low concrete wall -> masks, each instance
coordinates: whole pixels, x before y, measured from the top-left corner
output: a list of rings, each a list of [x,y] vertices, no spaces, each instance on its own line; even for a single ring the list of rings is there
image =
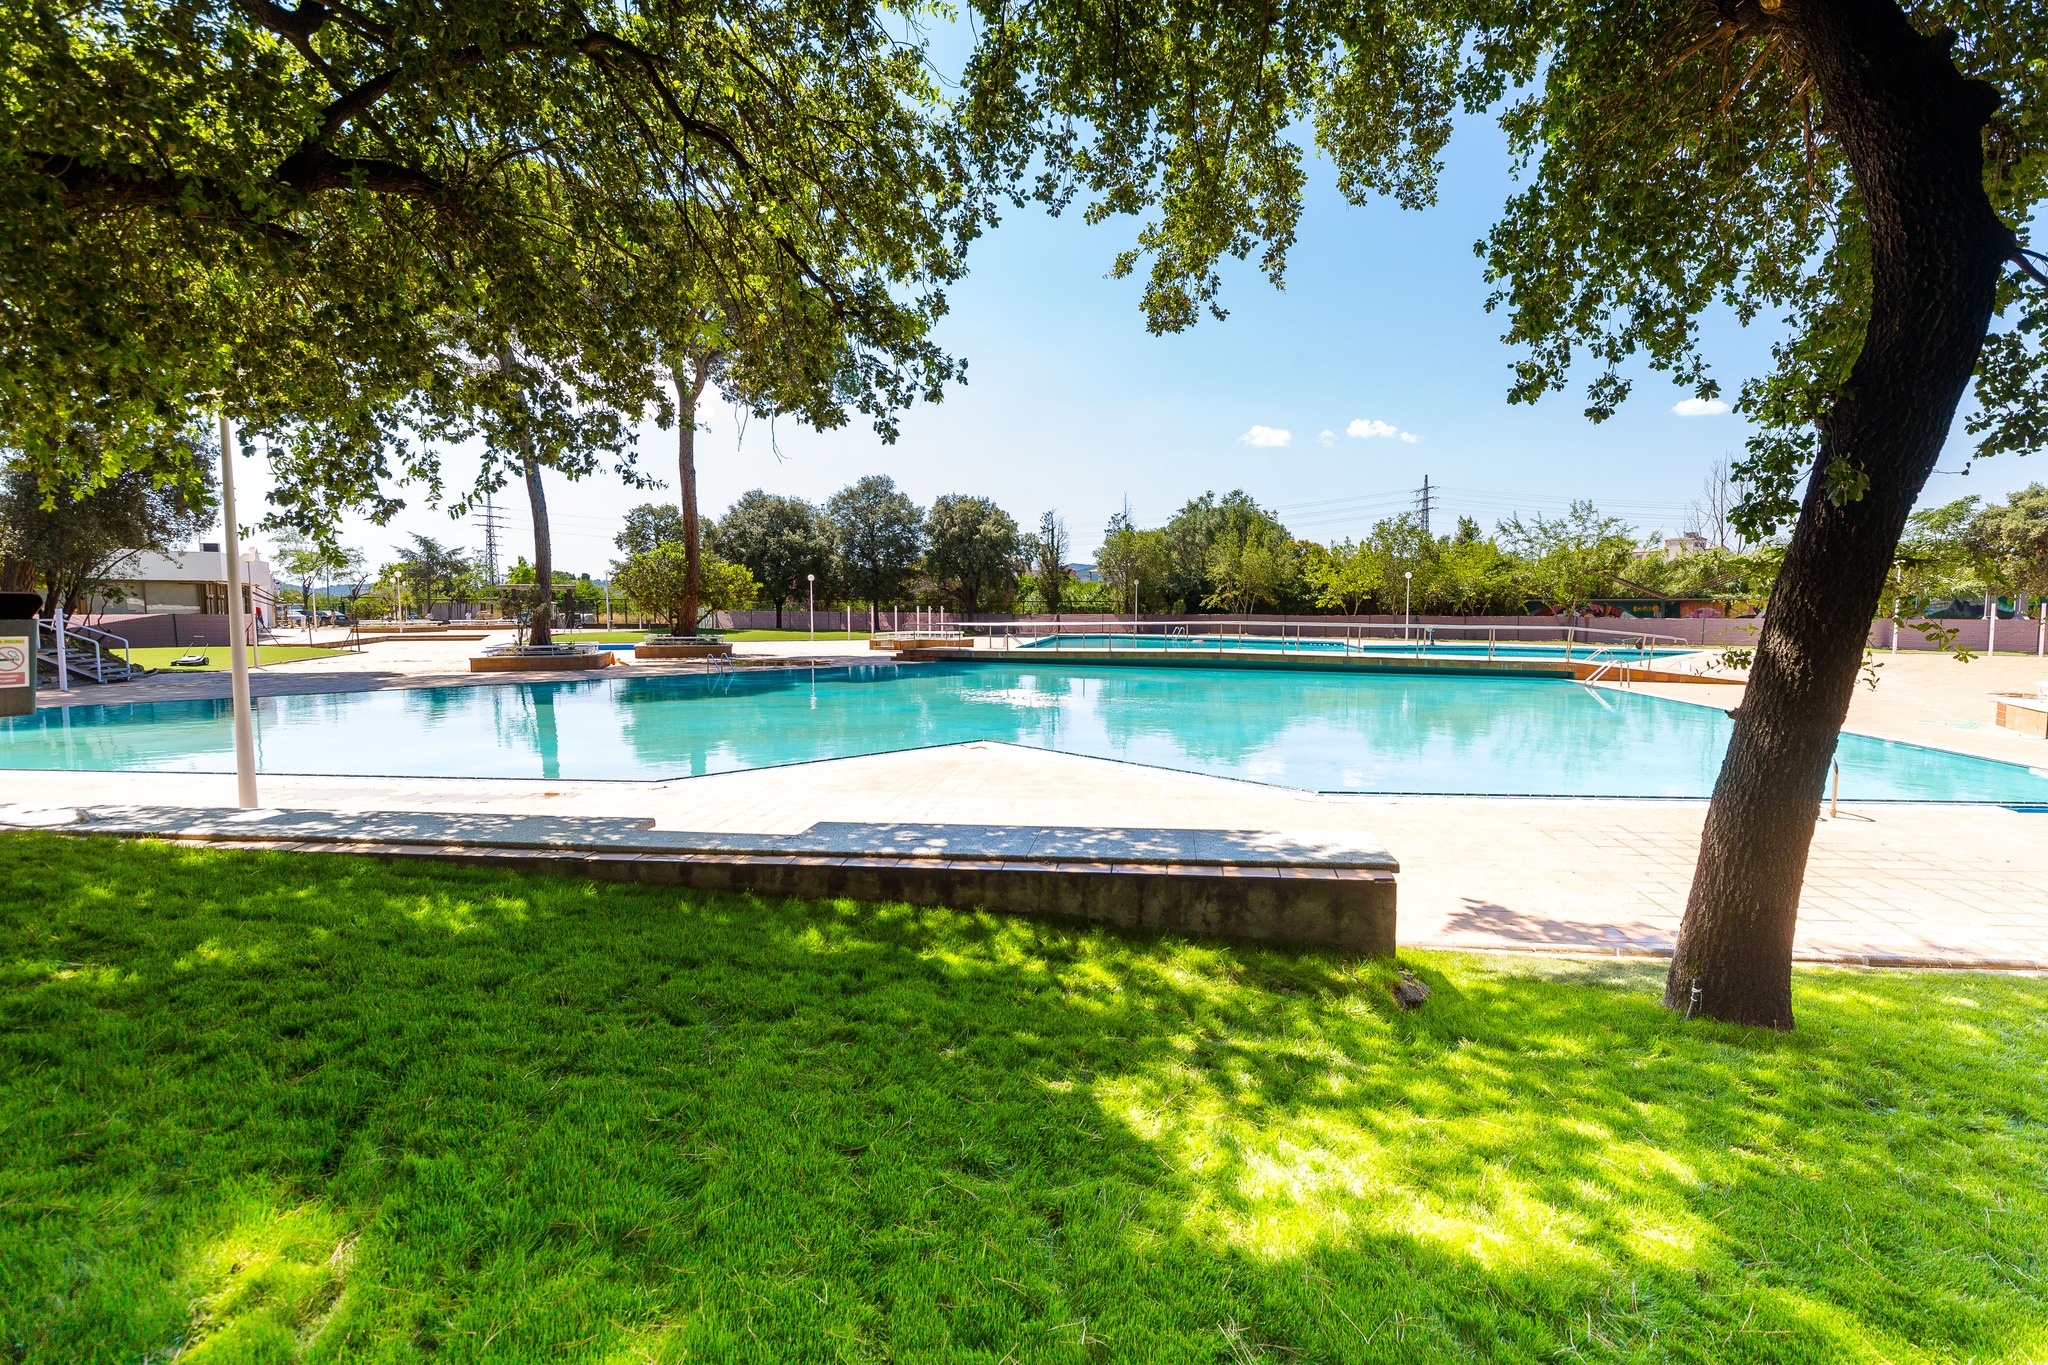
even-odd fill
[[[1146,868],[1128,865],[832,857],[674,856],[414,847],[337,845],[332,851],[368,854],[395,862],[415,860],[764,895],[954,907],[1096,923],[1118,929],[1182,934],[1382,956],[1395,953],[1396,875],[1356,869],[1258,870],[1213,866]]]

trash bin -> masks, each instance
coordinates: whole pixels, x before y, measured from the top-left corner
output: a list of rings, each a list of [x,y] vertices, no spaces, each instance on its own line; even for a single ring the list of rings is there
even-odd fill
[[[0,717],[33,714],[35,709],[37,624],[35,619],[43,601],[35,593],[0,593]]]

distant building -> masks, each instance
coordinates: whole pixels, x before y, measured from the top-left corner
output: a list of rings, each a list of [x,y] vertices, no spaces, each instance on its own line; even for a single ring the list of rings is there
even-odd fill
[[[136,551],[118,570],[123,576],[91,600],[89,614],[226,614],[228,599],[225,555],[219,543],[206,542],[196,550],[160,554],[148,551]],[[277,610],[277,594],[271,565],[260,557],[244,561],[244,610],[274,624]]]
[[[1665,560],[1675,560],[1691,554],[1701,553],[1711,548],[1709,542],[1701,535],[1695,532],[1664,538],[1661,548],[1653,545],[1639,547],[1635,552],[1637,559],[1661,555]]]
[[[1064,566],[1075,581],[1083,583],[1094,583],[1102,581],[1100,573],[1092,562],[1074,562]]]

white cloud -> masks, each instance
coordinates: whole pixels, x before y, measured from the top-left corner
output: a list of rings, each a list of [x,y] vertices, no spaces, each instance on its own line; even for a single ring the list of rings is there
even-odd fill
[[[1730,405],[1725,401],[1692,397],[1679,401],[1670,410],[1681,417],[1697,417],[1722,415],[1731,411]]]
[[[1347,435],[1361,439],[1385,438],[1398,440],[1412,445],[1420,441],[1420,437],[1413,433],[1402,430],[1389,423],[1376,419],[1353,419],[1346,428]]]
[[[1257,447],[1285,447],[1292,441],[1292,433],[1287,430],[1261,425],[1254,425],[1238,439],[1242,442]]]
[[[1318,444],[1326,448],[1334,446],[1337,439],[1335,432],[1327,429],[1318,434],[1317,440]]]

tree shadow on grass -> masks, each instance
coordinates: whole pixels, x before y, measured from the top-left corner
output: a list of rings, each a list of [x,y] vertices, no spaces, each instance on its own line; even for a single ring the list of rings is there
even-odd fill
[[[0,1338],[24,1359],[232,1358],[1093,1360],[1830,1359],[2022,1355],[2041,1335],[2043,1102],[2012,1071],[2038,1069],[2040,982],[1802,974],[1800,1032],[1789,1037],[1675,1023],[1658,1005],[1655,967],[1427,958],[1415,964],[1435,993],[1414,1015],[1393,1006],[1385,963],[1151,939],[954,911],[744,899],[309,856],[231,854],[25,835],[0,841],[0,1121]],[[335,1241],[261,1239],[252,1200]],[[238,1260],[236,1238],[298,1249]]]

